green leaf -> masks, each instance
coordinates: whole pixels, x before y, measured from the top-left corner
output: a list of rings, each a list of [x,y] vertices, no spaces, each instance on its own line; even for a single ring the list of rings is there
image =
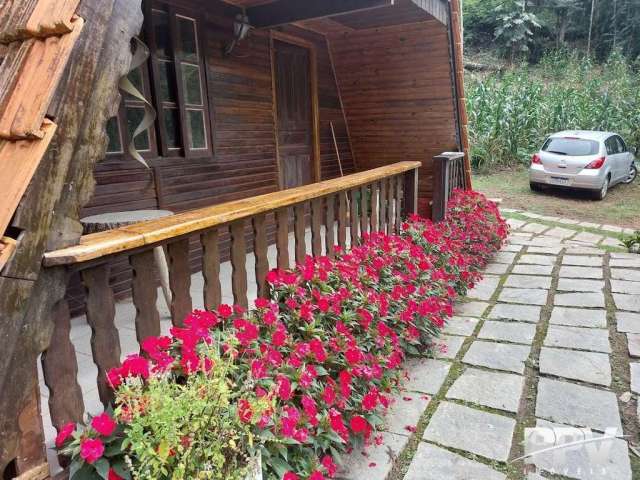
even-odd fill
[[[97,472],[100,476],[102,478],[106,480],[108,480],[109,464],[108,460],[101,458],[102,459],[98,459],[94,464],[94,467]]]

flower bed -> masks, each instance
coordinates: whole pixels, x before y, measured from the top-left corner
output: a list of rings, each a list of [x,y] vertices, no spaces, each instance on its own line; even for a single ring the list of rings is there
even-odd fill
[[[108,375],[115,392],[115,410],[92,419],[89,427],[75,431],[75,425],[63,426],[55,443],[62,452],[73,457],[72,469],[77,478],[243,478],[248,459],[260,452],[265,479],[318,480],[335,476],[340,456],[367,443],[382,441],[376,430],[383,422],[382,415],[401,383],[404,355],[426,353],[451,313],[453,300],[474,284],[487,262],[500,247],[508,231],[495,206],[478,193],[457,191],[450,204],[445,221],[435,224],[415,216],[405,222],[400,235],[371,234],[350,251],[339,253],[336,259],[310,257],[293,271],[271,271],[267,279],[271,286],[270,299],[258,299],[253,310],[222,305],[214,312],[193,311],[182,328],[172,327],[170,337],[150,337],[143,342],[144,356],[132,355]]]

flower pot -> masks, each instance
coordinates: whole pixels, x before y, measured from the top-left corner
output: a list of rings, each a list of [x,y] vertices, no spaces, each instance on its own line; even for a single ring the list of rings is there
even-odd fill
[[[262,471],[261,454],[259,451],[255,456],[250,459],[249,464],[249,470],[246,475],[245,480],[263,480]]]

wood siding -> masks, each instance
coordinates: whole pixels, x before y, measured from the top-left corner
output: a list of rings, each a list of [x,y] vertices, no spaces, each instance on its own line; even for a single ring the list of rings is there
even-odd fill
[[[146,169],[134,160],[114,160],[107,157],[95,167],[96,190],[90,201],[83,209],[81,216],[117,211],[161,208],[176,212],[262,194],[278,190],[278,169],[276,151],[269,31],[253,31],[249,39],[239,43],[230,56],[223,56],[223,46],[229,41],[233,18],[219,15],[198,16],[200,41],[205,56],[207,87],[213,137],[213,156],[204,159],[166,158],[146,159],[152,168]],[[320,124],[320,140],[321,180],[336,178],[340,173],[330,127],[333,121],[344,174],[353,173],[355,169],[326,40],[324,36],[293,27],[278,29],[312,42],[317,53]],[[131,269],[126,259],[111,264],[111,284],[119,299],[129,295],[131,281]],[[77,277],[72,279],[69,295],[72,312],[79,313],[84,299],[84,292]],[[190,252],[190,262],[194,271],[200,267],[201,251],[198,242],[193,242]],[[220,231],[220,254],[224,261],[229,258],[227,232]],[[275,241],[273,219],[267,217],[268,240]],[[252,234],[247,226],[247,246],[253,245]]]
[[[359,169],[367,169],[389,164],[402,160],[418,160],[423,164],[420,174],[420,194],[423,214],[432,192],[432,158],[440,152],[457,149],[456,119],[447,27],[434,19],[417,23],[344,32],[329,38],[354,153]]]

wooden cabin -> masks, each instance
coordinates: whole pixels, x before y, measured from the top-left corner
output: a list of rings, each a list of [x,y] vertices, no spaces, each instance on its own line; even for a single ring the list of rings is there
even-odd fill
[[[0,5],[0,344],[0,472],[3,478],[42,479],[51,475],[44,451],[36,364],[41,360],[49,396],[49,410],[54,426],[82,419],[84,408],[76,380],[76,358],[69,337],[69,317],[85,311],[92,330],[92,349],[101,401],[108,402],[108,393],[103,387],[105,370],[119,361],[120,350],[113,318],[114,302],[133,293],[138,339],[157,331],[155,252],[166,252],[172,319],[177,325],[192,305],[188,290],[189,274],[200,269],[205,278],[204,305],[220,303],[220,262],[231,259],[233,294],[238,303],[246,303],[246,253],[254,252],[258,290],[264,292],[264,274],[271,267],[263,254],[270,243],[278,245],[277,267],[289,267],[293,261],[286,252],[289,232],[295,232],[297,261],[308,253],[333,255],[334,245],[355,242],[368,230],[397,230],[402,215],[413,212],[440,217],[452,187],[470,187],[463,85],[459,0],[8,0]],[[125,219],[139,211],[169,211],[172,215],[138,224],[119,220],[120,228],[97,232],[89,219],[116,213]],[[298,238],[311,229],[312,251],[306,253]]]

